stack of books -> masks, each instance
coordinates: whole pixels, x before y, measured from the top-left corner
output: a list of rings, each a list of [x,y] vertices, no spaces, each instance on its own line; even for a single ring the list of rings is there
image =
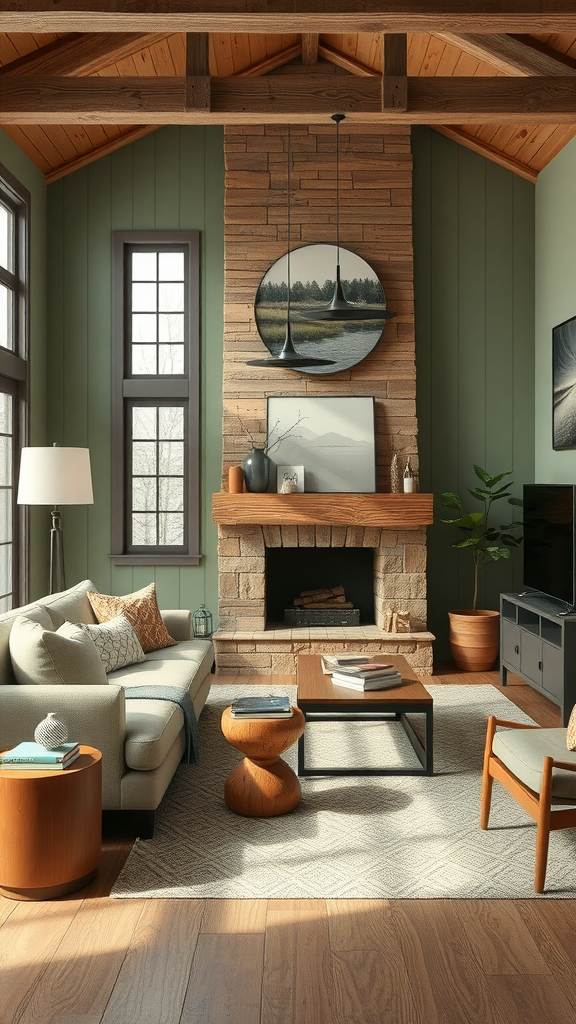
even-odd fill
[[[285,696],[263,696],[237,698],[231,705],[231,717],[237,719],[288,718],[293,716],[289,698]]]
[[[369,664],[371,659],[367,656],[351,654],[341,655],[321,655],[321,661],[323,674],[329,675],[342,669],[346,669],[349,667],[355,667]]]
[[[48,749],[34,742],[22,742],[15,747],[5,752],[0,755],[0,768],[27,770],[33,769],[46,770],[63,770],[72,764],[80,754],[79,742],[67,742],[56,748]]]
[[[332,682],[340,687],[346,687],[361,691],[382,690],[402,685],[402,677],[394,665],[390,663],[379,663],[369,662],[358,666],[342,667],[332,673]]]

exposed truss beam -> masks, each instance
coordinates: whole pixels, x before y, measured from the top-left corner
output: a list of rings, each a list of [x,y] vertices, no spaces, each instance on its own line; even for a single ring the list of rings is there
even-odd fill
[[[355,75],[362,77],[376,77],[380,78],[380,74],[375,69],[356,60],[336,49],[326,44],[321,42],[318,49],[319,55],[336,65],[346,70]]]
[[[302,62],[304,65],[311,66],[317,64],[318,53],[319,37],[318,33],[302,33]]]
[[[382,38],[383,52],[382,110],[406,111],[408,102],[407,83],[407,39],[406,34],[384,34]]]
[[[86,153],[65,162],[45,175],[46,184],[50,184],[55,181],[110,154],[116,150],[132,143],[159,129],[161,125],[145,125],[129,130]]]
[[[537,180],[538,172],[512,157],[508,156],[486,142],[481,141],[470,135],[460,128],[454,126],[434,125],[434,129],[440,133],[477,153],[515,173],[533,183]]]
[[[458,47],[476,58],[489,64],[505,74],[520,76],[576,76],[576,61],[566,57],[551,48],[525,37],[502,34],[487,35],[483,34],[461,34],[448,32],[434,34],[445,42]]]
[[[408,78],[408,106],[406,111],[381,110],[381,78],[330,76],[320,73],[307,73],[299,75],[279,75],[256,78],[211,78],[211,109],[208,113],[185,109],[185,78],[5,78],[0,79],[0,122],[7,124],[94,123],[166,124],[207,123],[262,123],[275,122],[322,123],[336,108],[357,120],[375,123],[473,124],[484,123],[511,124],[576,124],[576,80],[569,78],[430,78]]]
[[[206,112],[210,110],[211,100],[211,84],[209,64],[209,35],[205,33],[187,33],[185,39],[185,61],[186,67],[185,100],[186,109]]]
[[[236,77],[256,77],[264,75],[300,55],[303,49],[300,42],[283,49],[275,54],[256,62],[238,73]]]
[[[166,38],[171,34],[165,32],[152,34],[138,33],[93,34],[72,34],[44,46],[0,68],[0,75],[4,76],[91,75]]]
[[[533,34],[576,30],[576,11],[572,0],[468,0],[290,0],[162,0],[70,0],[0,0],[1,29],[6,32],[110,32],[127,31],[299,33],[306,32],[361,33],[384,32],[504,32]]]

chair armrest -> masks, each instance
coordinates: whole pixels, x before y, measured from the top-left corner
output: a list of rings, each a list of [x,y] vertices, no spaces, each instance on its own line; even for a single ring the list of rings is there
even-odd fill
[[[193,636],[191,611],[187,609],[175,609],[173,610],[161,610],[161,615],[168,631],[174,640],[179,641],[191,640]]]
[[[494,725],[508,728],[523,729],[537,729],[541,728],[541,726],[524,723],[520,723],[512,721],[496,719]]]
[[[552,767],[574,772],[576,772],[576,763],[564,762],[553,760]]]
[[[120,807],[120,780],[125,771],[124,749],[126,732],[125,698],[123,688],[117,684],[103,685],[0,685],[0,749],[8,749],[22,741],[32,739],[35,727],[46,715],[48,711],[55,711],[66,723],[70,740],[94,747],[103,753],[103,795],[106,808]]]

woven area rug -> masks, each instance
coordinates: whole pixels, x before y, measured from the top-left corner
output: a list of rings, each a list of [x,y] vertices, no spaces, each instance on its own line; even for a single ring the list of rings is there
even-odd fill
[[[482,756],[488,714],[516,721],[532,721],[491,685],[434,685],[426,687],[434,698],[435,776],[343,777],[302,778],[302,803],[289,815],[264,819],[241,818],[227,809],[223,801],[224,780],[242,756],[223,739],[219,726],[222,710],[237,696],[263,692],[261,686],[214,686],[200,720],[201,757],[199,765],[179,768],[159,808],[154,839],[136,843],[111,893],[117,898],[534,898],[535,825],[497,782],[494,786],[489,832],[480,831],[479,814]],[[415,758],[400,724],[373,722],[318,722],[307,726],[307,764],[375,765],[400,764]],[[576,897],[576,829],[551,834],[548,873],[544,898]],[[295,687],[272,687],[264,692],[289,693],[295,702]],[[295,746],[283,757],[296,768]]]

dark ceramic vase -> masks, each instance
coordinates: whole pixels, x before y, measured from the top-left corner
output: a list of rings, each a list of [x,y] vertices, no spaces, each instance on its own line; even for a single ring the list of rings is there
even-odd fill
[[[268,491],[271,461],[262,448],[253,448],[243,461],[242,466],[244,473],[246,488],[248,492],[260,493]]]

